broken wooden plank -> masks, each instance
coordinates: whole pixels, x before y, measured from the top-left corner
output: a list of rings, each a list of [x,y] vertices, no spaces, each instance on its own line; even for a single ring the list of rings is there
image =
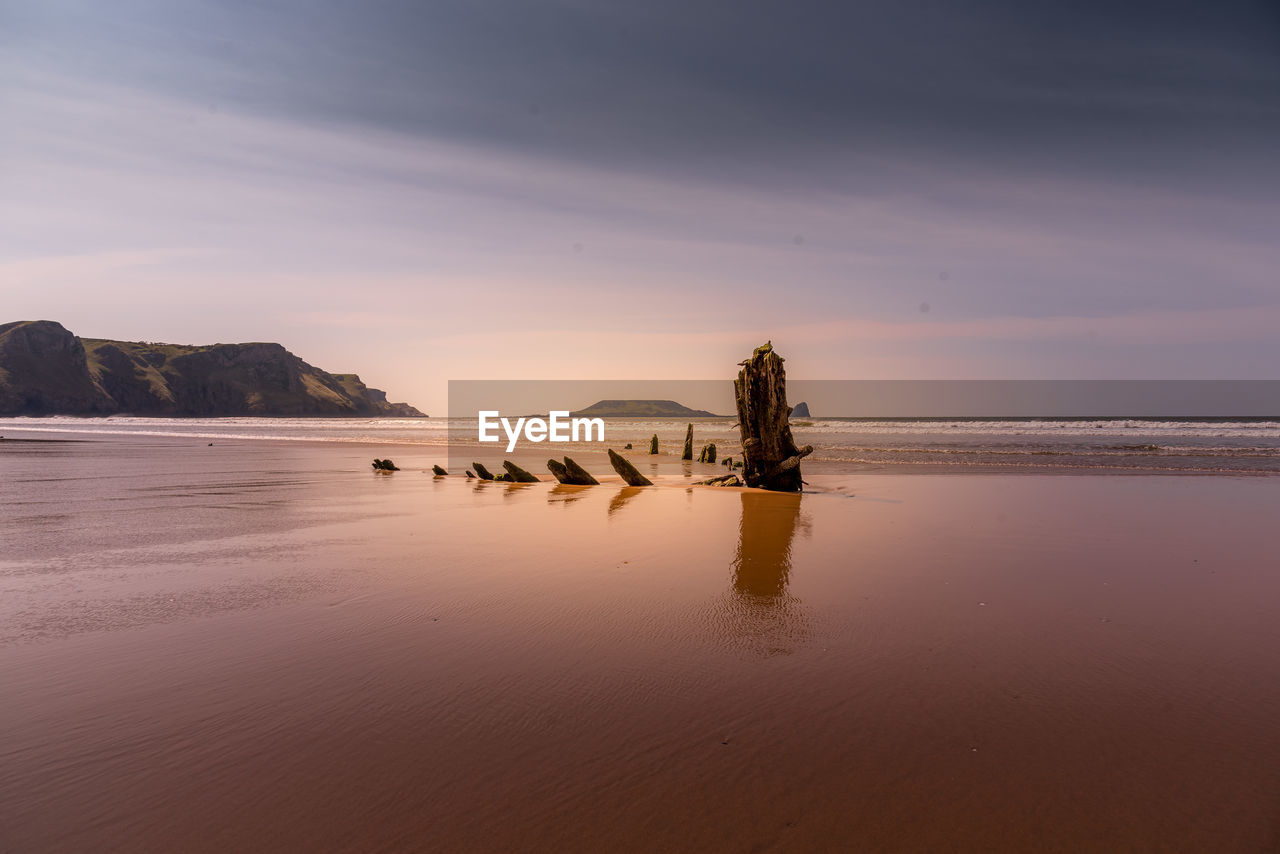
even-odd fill
[[[598,485],[598,481],[589,473],[569,457],[565,457],[563,463],[550,458],[547,463],[548,468],[560,483],[571,485]]]
[[[564,459],[564,464],[570,475],[574,478],[571,482],[578,485],[598,485],[599,482],[588,472],[573,460],[566,456]]]
[[[640,473],[631,463],[609,448],[608,453],[611,464],[615,470],[629,486],[651,486],[652,482]]]
[[[520,467],[509,461],[504,461],[503,466],[507,473],[514,482],[521,483],[536,483],[540,480],[534,475]]]

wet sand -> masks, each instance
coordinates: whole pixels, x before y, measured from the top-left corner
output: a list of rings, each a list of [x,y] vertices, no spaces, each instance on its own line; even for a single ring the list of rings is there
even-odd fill
[[[685,487],[673,478],[652,489],[485,484],[426,476],[429,448],[379,449],[406,469],[390,476],[370,473],[365,447],[123,438],[104,442],[6,444],[0,459],[0,850],[6,851],[1083,851],[1263,851],[1280,849],[1280,662],[1278,481],[1272,478],[875,475],[817,478],[824,494],[789,496]]]

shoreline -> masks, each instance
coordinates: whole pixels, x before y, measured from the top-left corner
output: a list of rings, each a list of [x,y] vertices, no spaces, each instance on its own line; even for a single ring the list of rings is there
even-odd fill
[[[976,474],[980,475],[1043,476],[1268,477],[1280,475],[1280,458],[1270,454],[1163,452],[1143,453],[1143,465],[1024,462],[1010,463],[999,460],[952,462],[958,451],[950,449],[902,449],[899,453],[933,453],[949,460],[887,460],[861,461],[808,458],[801,464],[804,477],[826,478],[883,475],[942,476]],[[460,466],[450,463],[449,456],[460,452],[445,441],[430,443],[397,439],[373,440],[365,438],[231,435],[210,432],[176,434],[129,431],[24,430],[9,428],[0,441],[15,443],[154,443],[161,446],[234,447],[239,444],[269,447],[303,446],[365,449],[385,457],[389,450],[412,462],[400,467],[406,471],[430,471],[432,465],[441,464],[453,474]],[[728,472],[719,464],[690,463],[668,452],[653,457],[635,450],[621,452],[638,465],[650,464],[646,472],[661,479],[704,479]],[[545,469],[546,457],[556,455],[551,446],[524,447],[511,454],[493,454],[474,445],[461,453],[500,468],[501,459],[510,459],[538,476],[544,482],[556,482]],[[1273,468],[1226,468],[1154,465],[1160,459],[1251,459],[1275,461]],[[570,452],[575,459],[587,466],[602,484],[617,479],[602,450],[590,448]],[[1019,458],[1072,455],[1018,452],[963,450],[963,455],[1015,456]],[[48,438],[52,432],[69,438]],[[729,456],[738,457],[731,445]],[[1121,460],[1127,455],[1111,453]]]

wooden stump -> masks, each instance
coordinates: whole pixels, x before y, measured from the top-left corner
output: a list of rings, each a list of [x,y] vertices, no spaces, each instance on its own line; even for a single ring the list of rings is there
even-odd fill
[[[629,486],[651,486],[652,482],[640,473],[631,463],[609,448],[608,453],[610,461],[615,470]]]
[[[681,460],[693,461],[693,426],[690,422],[688,426]]]
[[[448,472],[445,469],[438,465],[432,465],[433,475],[440,476],[447,476]]]
[[[786,401],[784,360],[767,343],[754,351],[751,358],[741,363],[742,368],[735,383],[740,434],[742,442],[743,476],[747,486],[787,492],[801,492],[800,460],[812,452],[812,446],[797,448],[793,440],[789,424],[790,408]]]
[[[560,483],[571,485],[598,485],[598,481],[589,473],[569,457],[565,457],[563,464],[553,459],[548,460],[547,464],[550,471]]]
[[[539,482],[538,478],[529,472],[509,461],[504,461],[503,466],[512,481],[519,483],[535,483]]]
[[[479,479],[484,480],[495,480],[494,475],[482,464],[477,462],[473,462],[473,467]]]
[[[651,438],[649,453],[651,455],[656,455],[659,453],[658,446],[658,437],[656,433]]]
[[[598,485],[598,481],[588,472],[582,467],[569,457],[564,457],[564,464],[573,481],[566,481],[579,485]]]

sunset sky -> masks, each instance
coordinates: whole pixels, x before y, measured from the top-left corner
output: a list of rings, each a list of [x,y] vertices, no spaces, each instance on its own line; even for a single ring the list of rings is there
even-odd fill
[[[55,319],[82,336],[195,343],[276,340],[322,369],[351,372],[433,413],[444,409],[447,379],[721,377],[769,337],[800,379],[1076,378],[1280,379],[1280,5],[1273,2],[676,2],[319,0],[271,2],[0,0],[0,320]]]

